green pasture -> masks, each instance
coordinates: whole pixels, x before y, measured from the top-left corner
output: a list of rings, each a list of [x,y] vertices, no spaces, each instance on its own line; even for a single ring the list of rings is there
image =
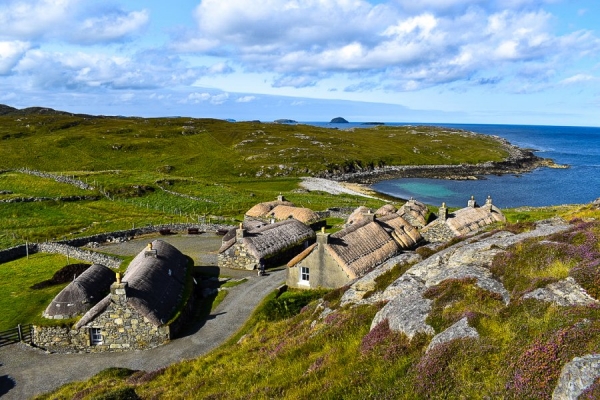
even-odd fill
[[[53,274],[69,263],[78,263],[83,262],[71,258],[67,262],[67,256],[43,253],[38,253],[9,262],[1,264],[0,273],[0,314],[0,330],[14,328],[18,324],[36,323],[42,320],[41,314],[52,300],[67,284],[61,284],[41,289],[31,289],[32,285],[52,278]]]

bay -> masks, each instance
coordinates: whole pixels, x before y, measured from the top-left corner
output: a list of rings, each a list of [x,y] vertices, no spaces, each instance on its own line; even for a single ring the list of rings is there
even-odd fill
[[[522,148],[534,149],[536,155],[554,160],[558,164],[567,164],[571,168],[563,169],[539,168],[532,172],[519,175],[486,176],[484,180],[470,181],[463,181],[409,178],[386,180],[372,185],[373,190],[400,198],[415,198],[426,203],[436,205],[445,202],[452,207],[464,207],[472,194],[481,205],[489,194],[495,204],[503,209],[524,206],[548,206],[566,204],[581,204],[588,203],[600,197],[600,128],[588,127],[508,125],[388,123],[384,125],[424,125],[454,128],[491,135],[497,135]],[[362,125],[358,124],[318,124],[322,126],[335,126],[341,129]]]

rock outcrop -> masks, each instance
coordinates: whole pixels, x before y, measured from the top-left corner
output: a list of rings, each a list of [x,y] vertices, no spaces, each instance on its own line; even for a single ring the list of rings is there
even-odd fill
[[[439,334],[433,337],[433,338],[425,351],[429,351],[438,345],[448,342],[452,340],[466,338],[479,338],[479,335],[476,329],[472,327],[468,324],[468,319],[465,317],[460,320]]]
[[[599,303],[598,301],[590,296],[571,276],[558,282],[547,285],[545,288],[539,288],[524,295],[523,298],[531,298],[548,302],[552,302],[560,306],[585,306]]]
[[[563,367],[558,383],[552,395],[552,400],[576,400],[582,394],[584,390],[591,386],[596,378],[600,377],[600,354],[592,354],[581,357],[577,357]]]
[[[386,305],[377,313],[371,325],[371,329],[384,319],[388,319],[390,329],[403,332],[411,339],[418,332],[434,335],[434,329],[425,322],[431,310],[432,301],[423,296],[424,292],[429,288],[450,279],[459,279],[470,278],[475,280],[475,284],[482,289],[499,295],[507,305],[510,301],[510,294],[499,281],[495,279],[489,269],[493,259],[498,254],[504,252],[511,246],[527,239],[546,236],[567,230],[570,226],[562,220],[549,220],[540,222],[534,230],[519,234],[515,234],[508,232],[499,232],[491,236],[487,234],[481,234],[465,240],[437,253],[430,257],[416,264],[380,294],[370,296],[379,301],[389,301]]]

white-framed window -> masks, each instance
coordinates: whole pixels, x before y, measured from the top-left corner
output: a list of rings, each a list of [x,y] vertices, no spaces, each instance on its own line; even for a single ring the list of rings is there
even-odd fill
[[[309,280],[309,268],[307,267],[301,267],[300,270],[300,283],[308,284]]]
[[[101,332],[101,328],[90,328],[90,339],[91,345],[99,345],[103,344],[103,338]]]

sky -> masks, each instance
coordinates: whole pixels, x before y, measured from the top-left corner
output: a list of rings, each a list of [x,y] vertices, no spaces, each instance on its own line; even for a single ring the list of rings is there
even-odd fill
[[[153,117],[166,116],[208,117],[267,121],[282,118],[304,121],[326,121],[340,116],[354,122],[406,122],[600,126],[600,3],[593,0],[227,0],[0,0],[0,103],[19,108],[39,106],[80,113]]]

